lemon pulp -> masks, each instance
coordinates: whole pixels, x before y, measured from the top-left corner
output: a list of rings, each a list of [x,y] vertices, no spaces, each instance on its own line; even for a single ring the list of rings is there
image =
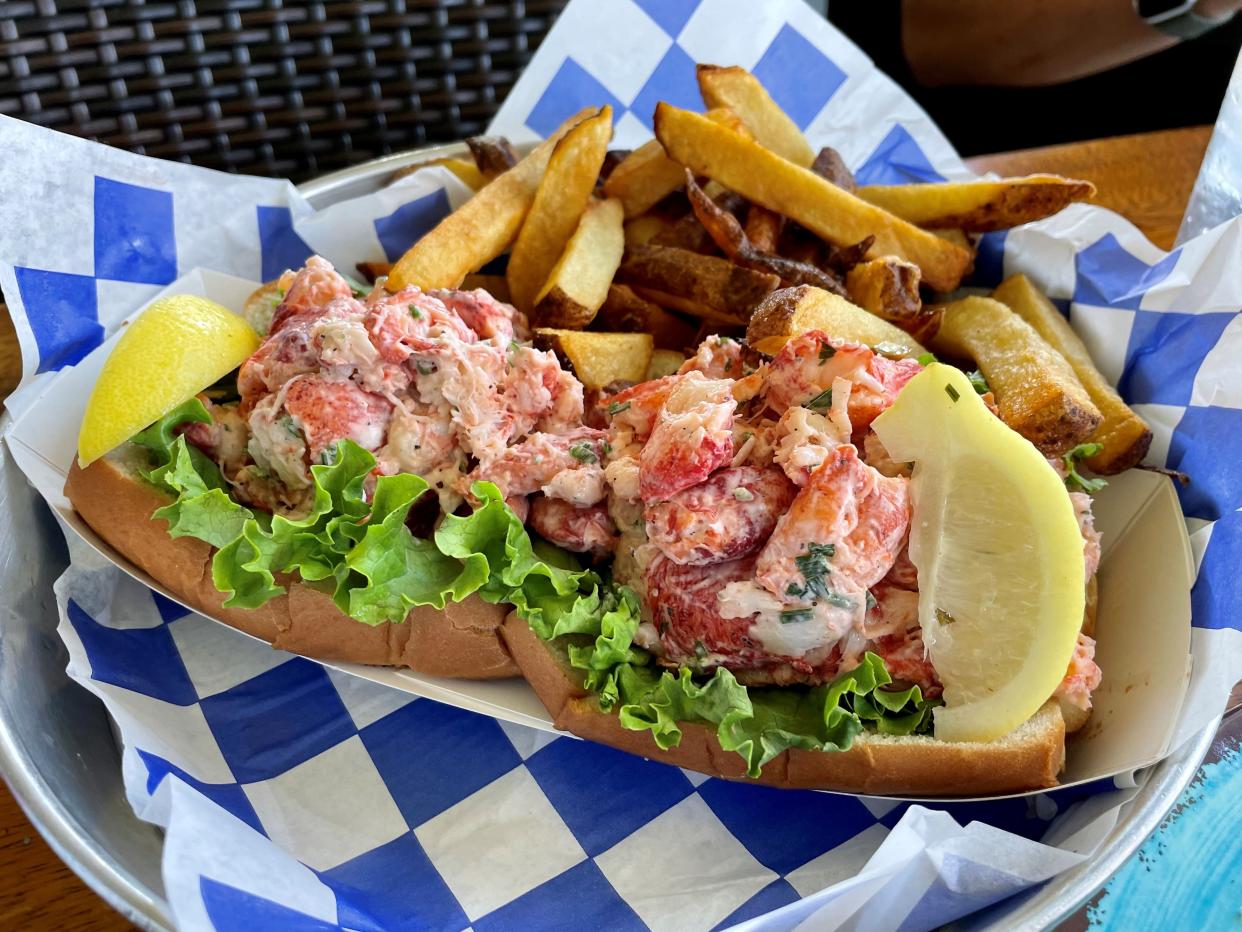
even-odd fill
[[[194,295],[174,295],[156,301],[128,326],[109,355],[88,401],[79,436],[78,462],[84,467],[121,444],[189,398],[237,368],[258,347],[259,337],[243,319],[214,301]]]
[[[918,571],[920,626],[935,670],[944,687],[944,706],[934,712],[935,737],[951,741],[990,741],[1009,733],[1038,710],[1064,677],[1080,630],[1085,605],[1083,544],[1073,506],[1059,476],[1036,448],[990,413],[961,370],[934,362],[906,385],[893,405],[872,424],[891,457],[900,462],[913,462],[910,556]]]

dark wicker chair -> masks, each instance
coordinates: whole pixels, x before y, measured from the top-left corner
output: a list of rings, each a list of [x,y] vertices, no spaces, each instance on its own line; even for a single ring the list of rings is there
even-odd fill
[[[142,153],[227,170],[302,179],[390,152],[479,133],[485,127],[567,0],[376,0],[287,3],[276,0],[121,2],[114,0],[0,2],[0,112]]]

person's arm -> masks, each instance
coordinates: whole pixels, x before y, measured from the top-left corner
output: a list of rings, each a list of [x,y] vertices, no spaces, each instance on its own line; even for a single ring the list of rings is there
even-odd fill
[[[917,81],[926,86],[959,84],[1013,86],[1035,86],[1062,83],[1115,67],[1175,45],[1177,40],[1148,25],[1137,13],[1130,0],[906,0],[902,4],[902,41],[905,57]],[[1195,12],[1211,18],[1222,17],[1242,7],[1242,0],[1200,0]]]

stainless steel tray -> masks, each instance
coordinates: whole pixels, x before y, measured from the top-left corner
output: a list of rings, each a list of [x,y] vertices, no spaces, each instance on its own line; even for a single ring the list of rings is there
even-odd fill
[[[135,818],[126,800],[121,777],[120,753],[102,702],[70,681],[64,671],[68,657],[56,633],[57,615],[51,585],[68,563],[63,538],[54,518],[11,461],[7,448],[0,442],[0,516],[8,530],[0,535],[0,704],[0,770],[20,805],[60,857],[111,905],[141,928],[164,929],[173,926],[161,880],[159,830]],[[1078,908],[1130,857],[1170,810],[1210,747],[1214,725],[1142,776],[1142,789],[1128,805],[1096,858],[983,917],[983,927],[1008,930],[1048,928]],[[395,171],[418,161],[466,154],[464,144],[449,144],[383,158],[306,183],[300,189],[316,208],[367,193],[386,183]]]

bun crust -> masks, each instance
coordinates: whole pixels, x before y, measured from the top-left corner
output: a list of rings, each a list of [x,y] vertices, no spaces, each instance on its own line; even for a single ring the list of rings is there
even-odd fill
[[[989,743],[946,743],[922,736],[894,737],[867,733],[859,736],[847,752],[786,751],[764,765],[759,782],[783,787],[832,790],[872,795],[955,796],[988,795],[1054,787],[1065,760],[1065,726],[1058,703],[1050,700],[1030,720],[1006,737]],[[713,728],[683,723],[681,744],[661,752],[648,733],[624,730],[617,715],[600,712],[593,696],[583,688],[580,674],[570,666],[563,647],[541,641],[517,614],[509,614],[501,632],[511,654],[552,717],[556,728],[635,754],[726,779],[748,780],[741,756],[721,749]]]
[[[443,611],[427,606],[413,608],[404,623],[370,626],[353,620],[340,611],[326,594],[289,577],[280,579],[289,591],[256,609],[224,608],[222,593],[215,589],[210,573],[213,547],[192,537],[169,538],[166,521],[150,519],[152,512],[170,500],[138,475],[141,450],[126,444],[83,469],[74,461],[66,482],[65,493],[85,522],[116,550],[195,610],[212,616],[279,649],[321,660],[404,667],[428,675],[457,678],[492,679],[521,675],[498,635],[507,609],[472,596],[460,603],[449,603]]]

